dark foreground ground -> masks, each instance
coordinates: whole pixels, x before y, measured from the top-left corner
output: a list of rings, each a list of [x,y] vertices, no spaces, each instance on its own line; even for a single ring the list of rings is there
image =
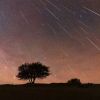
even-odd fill
[[[33,86],[19,85],[20,86],[16,85],[17,86],[9,85],[4,85],[0,86],[0,100],[100,100],[100,87],[99,85],[92,87],[69,87],[65,85],[61,84],[53,85],[54,84],[48,85],[44,84],[46,85],[37,85]]]

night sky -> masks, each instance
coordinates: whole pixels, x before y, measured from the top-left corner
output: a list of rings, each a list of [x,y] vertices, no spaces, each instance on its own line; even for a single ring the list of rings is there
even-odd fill
[[[38,82],[54,83],[55,82],[67,82],[68,79],[73,78],[80,78],[82,82],[89,82],[100,83],[100,0],[0,0],[0,83],[22,83],[16,78],[18,66],[26,62],[31,62],[38,61],[49,66],[51,71],[51,76],[43,80],[37,81]]]

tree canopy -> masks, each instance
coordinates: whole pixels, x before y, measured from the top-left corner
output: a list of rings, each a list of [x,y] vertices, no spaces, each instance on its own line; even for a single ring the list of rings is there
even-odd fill
[[[37,62],[33,63],[29,63],[21,64],[23,65],[19,66],[18,71],[19,71],[17,77],[22,80],[29,80],[30,83],[35,83],[36,78],[41,78],[41,79],[46,77],[50,75],[49,71],[49,67],[46,67],[48,66],[41,64],[43,63]]]

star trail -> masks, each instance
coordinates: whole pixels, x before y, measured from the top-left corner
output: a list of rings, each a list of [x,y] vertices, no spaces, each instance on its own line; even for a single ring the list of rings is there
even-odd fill
[[[18,66],[23,63],[26,62],[30,62],[39,61],[49,66],[50,66],[51,72],[53,74],[46,79],[38,81],[40,82],[52,83],[57,82],[66,82],[68,79],[76,77],[81,79],[83,83],[84,82],[92,82],[96,83],[100,82],[100,26],[100,1],[98,0],[0,0],[0,83],[19,83],[19,82],[16,77],[17,71]]]

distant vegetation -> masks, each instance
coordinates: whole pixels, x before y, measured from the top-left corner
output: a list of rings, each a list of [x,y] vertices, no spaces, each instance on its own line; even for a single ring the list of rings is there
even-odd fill
[[[67,82],[68,87],[69,86],[81,86],[82,84],[80,80],[80,79],[75,78],[70,80]]]
[[[91,87],[95,87],[96,85],[92,83],[83,83],[85,84],[81,83],[80,79],[75,78],[73,79],[68,80],[67,84],[66,85],[70,87],[79,87],[86,88]]]

